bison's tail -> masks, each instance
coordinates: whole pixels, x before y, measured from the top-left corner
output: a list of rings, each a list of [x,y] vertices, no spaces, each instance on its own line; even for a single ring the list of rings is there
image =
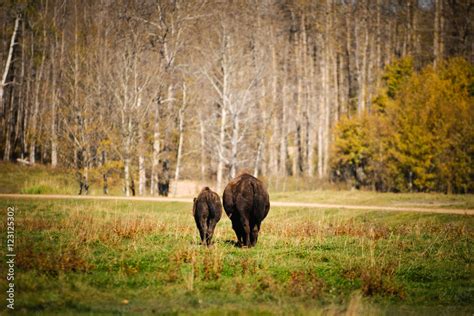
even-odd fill
[[[220,200],[215,201],[210,197],[208,195],[207,200],[207,204],[209,211],[209,217],[211,218],[215,218],[220,219],[220,213],[218,209],[215,207],[221,207]]]
[[[263,217],[258,219],[261,221],[265,218],[268,212],[269,206],[265,198],[260,189],[256,183],[252,181],[251,183],[253,190],[253,206],[254,210],[258,210],[260,211],[256,213],[263,215]]]

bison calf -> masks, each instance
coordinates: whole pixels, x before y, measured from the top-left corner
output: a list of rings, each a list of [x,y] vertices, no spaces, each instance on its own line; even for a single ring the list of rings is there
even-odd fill
[[[223,199],[224,208],[226,213],[232,222],[232,226],[236,234],[239,244],[247,247],[256,246],[261,223],[268,213],[270,208],[269,195],[262,182],[256,178],[248,174],[244,173],[231,181],[224,190]]]
[[[199,194],[197,198],[194,198],[193,210],[193,214],[197,227],[199,231],[201,240],[203,244],[210,245],[216,224],[217,224],[221,217],[222,211],[222,206],[219,195],[211,190],[206,186]]]

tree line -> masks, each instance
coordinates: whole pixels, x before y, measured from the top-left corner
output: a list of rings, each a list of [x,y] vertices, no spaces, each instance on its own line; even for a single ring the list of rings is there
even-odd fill
[[[383,110],[395,117],[405,117],[405,103],[414,103],[406,109],[418,114],[418,90],[402,87],[397,98],[383,92],[391,82],[384,75],[399,76],[389,69],[408,56],[413,74],[430,64],[436,69],[445,67],[445,58],[462,55],[470,66],[473,59],[472,35],[473,7],[469,2],[449,0],[365,0],[285,1],[281,0],[215,1],[150,0],[124,1],[50,0],[26,1],[4,1],[0,4],[2,80],[0,87],[0,152],[5,160],[20,160],[33,164],[37,162],[76,169],[87,179],[92,169],[105,173],[118,169],[124,180],[125,194],[130,194],[131,183],[138,182],[138,194],[155,194],[165,164],[173,180],[183,178],[212,179],[220,193],[226,180],[242,169],[250,170],[253,174],[278,177],[315,177],[322,180],[355,179],[355,186],[369,185],[381,190],[442,190],[464,192],[457,184],[445,185],[419,184],[422,173],[413,171],[423,159],[404,161],[402,185],[381,184],[380,180],[362,180],[356,176],[369,177],[368,164],[353,163],[352,167],[344,166],[344,155],[340,153],[340,135],[348,124],[373,124],[359,121]],[[409,136],[423,132],[399,120],[400,128]],[[445,173],[428,172],[430,179],[442,177],[456,169],[453,164]],[[434,124],[444,120],[444,115],[429,115],[426,120]],[[466,155],[472,158],[472,152],[454,150],[449,155]],[[397,110],[381,101],[385,97],[391,103],[401,104]],[[426,142],[444,142],[440,134]],[[468,114],[472,116],[472,99],[467,99]],[[443,107],[434,102],[434,110]],[[385,177],[397,176],[386,172]]]
[[[462,58],[454,58],[441,62],[435,68],[431,65],[427,66],[419,72],[414,71],[412,58],[404,58],[388,66],[383,77],[384,87],[374,100],[372,110],[355,117],[342,119],[336,126],[333,159],[333,168],[336,180],[351,181],[355,187],[368,186],[380,191],[438,191],[452,193],[463,193],[474,192],[474,172],[473,168],[474,148],[474,66]]]

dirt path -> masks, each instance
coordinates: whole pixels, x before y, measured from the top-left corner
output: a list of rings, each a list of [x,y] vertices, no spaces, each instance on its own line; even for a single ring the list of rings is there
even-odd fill
[[[300,202],[290,202],[272,201],[271,205],[275,207],[297,207],[323,209],[343,209],[364,210],[387,211],[419,212],[430,213],[458,214],[467,215],[474,215],[474,209],[461,209],[439,208],[400,207],[382,206],[349,205],[341,204],[310,203]],[[0,194],[0,198],[5,199],[65,199],[88,200],[113,200],[136,201],[161,202],[177,202],[192,203],[192,198],[160,197],[133,197],[111,196],[84,196],[62,195],[43,195],[21,194]]]

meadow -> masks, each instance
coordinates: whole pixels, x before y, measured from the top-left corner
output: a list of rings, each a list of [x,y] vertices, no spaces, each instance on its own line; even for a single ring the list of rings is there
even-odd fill
[[[381,193],[370,191],[349,190],[345,187],[341,188],[321,183],[314,179],[288,177],[284,179],[271,177],[262,179],[268,186],[272,201],[314,202],[318,203],[378,206],[411,207],[422,207],[474,209],[474,195],[470,194],[463,195],[431,193]],[[79,183],[73,171],[59,168],[54,169],[44,165],[26,166],[5,162],[0,162],[0,193],[47,194],[54,194],[77,195],[79,190]],[[102,177],[99,170],[91,169],[90,182],[89,196],[103,195],[102,186]],[[124,196],[122,185],[123,181],[118,174],[114,173],[109,178],[109,196]],[[191,198],[192,196],[184,195]]]
[[[246,250],[235,246],[235,235],[225,214],[217,226],[214,245],[209,248],[200,246],[189,203],[162,202],[85,200],[49,200],[19,199],[5,196],[0,198],[1,217],[6,218],[7,207],[15,206],[16,255],[15,278],[16,294],[15,309],[20,312],[46,314],[115,314],[119,313],[144,314],[379,314],[389,313],[418,314],[443,313],[470,314],[474,313],[474,281],[473,254],[474,216],[462,215],[289,207],[272,207],[269,216],[264,222],[257,247]],[[355,205],[474,209],[474,195],[450,195],[431,193],[405,193],[401,194],[327,189],[313,190],[309,181],[303,188],[300,181],[290,178],[285,180],[285,192],[278,191],[277,180],[268,178],[271,201],[292,201]],[[73,173],[67,170],[0,163],[0,193],[55,194],[76,195],[78,185]],[[90,195],[100,195],[100,177],[92,171]],[[122,195],[119,178],[110,177],[110,195]],[[6,293],[6,265],[1,264],[0,291]],[[6,221],[2,220],[0,243],[6,244]],[[6,248],[1,247],[0,255],[5,258]]]
[[[353,210],[326,210],[274,207],[262,225],[261,236],[256,248],[244,249],[234,246],[235,236],[225,214],[217,226],[214,245],[209,248],[200,246],[189,203],[122,201],[67,200],[41,200],[15,199],[3,197],[0,201],[1,217],[5,218],[7,207],[14,206],[16,231],[15,310],[26,313],[95,314],[131,313],[136,314],[302,314],[462,314],[471,315],[474,311],[474,280],[473,257],[474,216],[461,215]],[[0,242],[5,245],[5,220],[1,221]],[[6,281],[3,276],[0,280],[0,292],[5,293]],[[4,259],[6,250],[2,246],[0,254]],[[2,276],[7,271],[2,263]]]

